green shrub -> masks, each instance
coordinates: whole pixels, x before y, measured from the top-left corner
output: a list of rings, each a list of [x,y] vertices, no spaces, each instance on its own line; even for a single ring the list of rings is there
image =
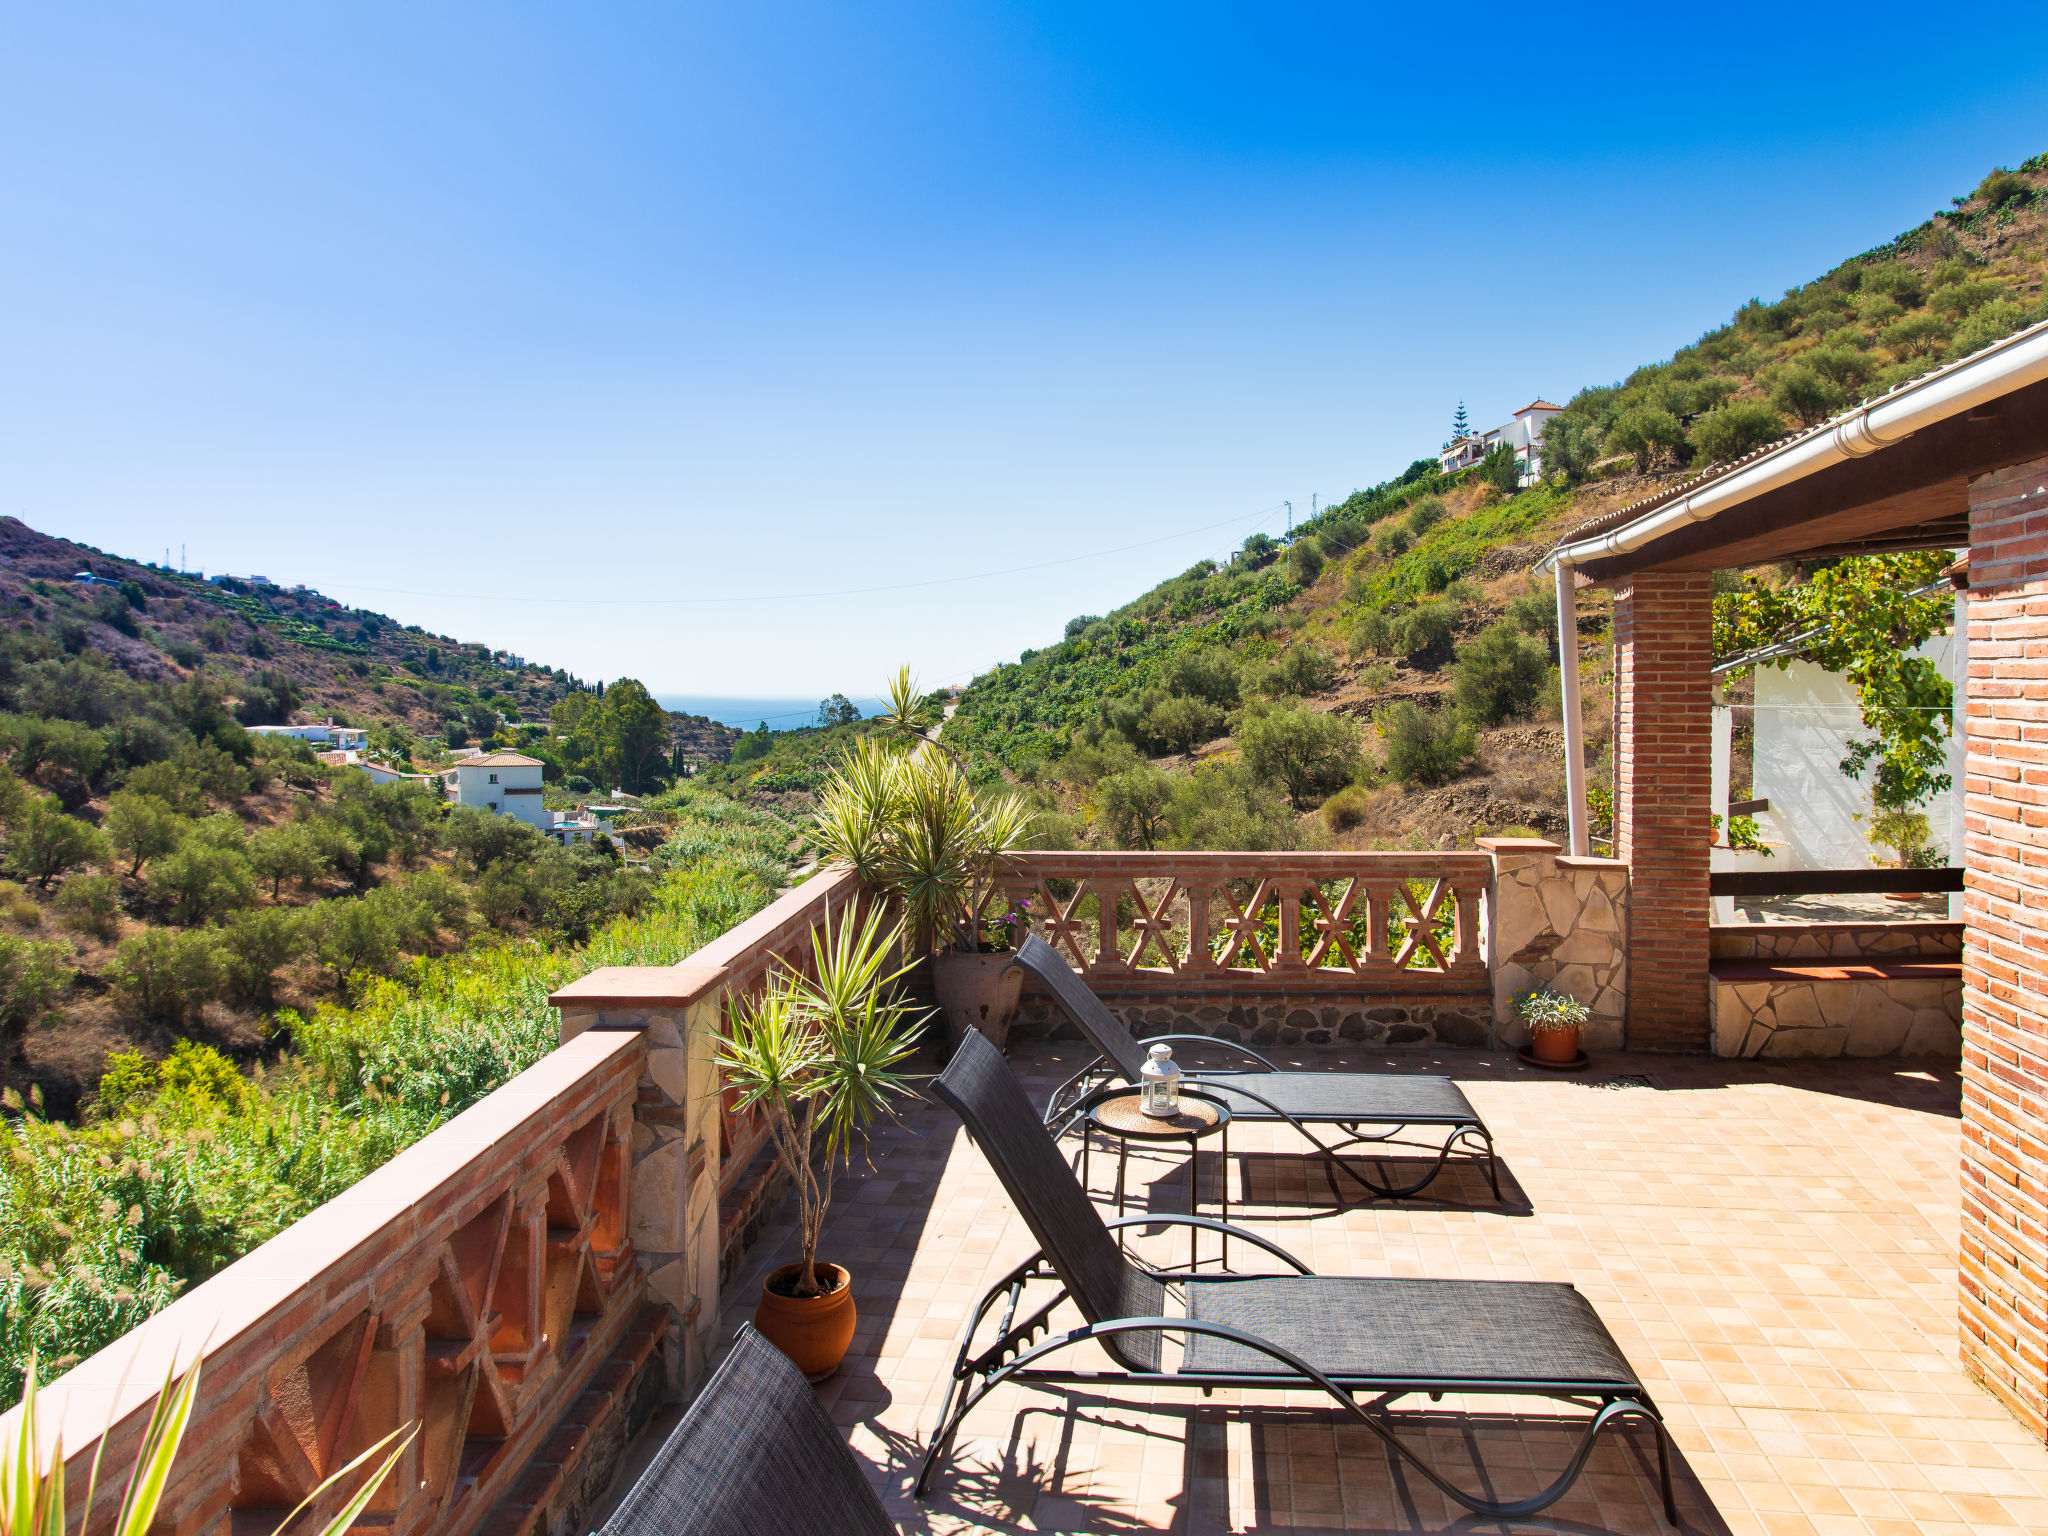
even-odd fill
[[[1304,537],[1296,540],[1290,548],[1287,557],[1288,578],[1300,587],[1312,586],[1325,565],[1323,555],[1315,539],[1311,537]]]
[[[1171,697],[1155,705],[1145,717],[1142,728],[1142,745],[1157,752],[1185,753],[1215,737],[1223,727],[1224,713],[1218,706],[1196,697]]]
[[[2009,205],[2032,199],[2035,189],[2029,180],[2001,166],[1988,174],[1980,184],[1972,196],[1989,210],[1998,211]]]
[[[1291,647],[1272,666],[1261,671],[1257,678],[1257,691],[1269,698],[1307,695],[1325,691],[1336,682],[1336,662],[1329,652],[1318,646],[1304,642]]]
[[[1554,592],[1546,591],[1532,580],[1527,588],[1510,599],[1505,608],[1504,619],[1522,633],[1534,636],[1546,636],[1556,624],[1556,605]]]
[[[1978,308],[1958,326],[1951,340],[1949,351],[1952,357],[1966,356],[2019,330],[2034,317],[2017,303],[2001,299]]]
[[[1484,484],[1489,485],[1502,496],[1512,496],[1520,487],[1522,466],[1513,448],[1505,443],[1500,443],[1488,451],[1474,468],[1475,477]]]
[[[55,1014],[75,975],[71,946],[58,941],[38,941],[0,934],[0,1038],[10,1042],[9,1053],[30,1026]]]
[[[1459,606],[1447,601],[1436,601],[1418,604],[1399,619],[1397,643],[1402,654],[1415,663],[1443,659],[1450,651],[1456,628],[1463,615]]]
[[[1359,675],[1359,681],[1367,690],[1377,693],[1391,686],[1398,676],[1397,670],[1391,665],[1376,662],[1369,664],[1362,669]]]
[[[1542,646],[1522,637],[1511,623],[1504,621],[1492,625],[1473,641],[1458,648],[1454,677],[1454,695],[1460,714],[1474,725],[1491,728],[1504,720],[1531,714],[1541,699],[1549,670],[1547,652]]]
[[[1239,700],[1239,679],[1237,663],[1227,650],[1217,646],[1207,646],[1180,652],[1169,661],[1162,673],[1162,681],[1169,692],[1177,696],[1198,698],[1220,706],[1233,707]]]
[[[1334,834],[1351,830],[1364,821],[1369,804],[1369,793],[1362,785],[1352,784],[1341,790],[1324,802],[1320,812],[1326,825]]]
[[[1202,766],[1190,774],[1176,776],[1168,821],[1169,846],[1184,850],[1280,850],[1297,848],[1303,841],[1301,825],[1290,812],[1285,801],[1238,763]]]
[[[1878,341],[1900,358],[1908,359],[1930,356],[1946,348],[1953,330],[1952,322],[1937,314],[1923,312],[1906,316],[1884,327],[1879,334]]]
[[[1441,497],[1430,496],[1419,499],[1412,505],[1403,522],[1403,527],[1411,539],[1419,539],[1443,520],[1447,512],[1446,504]]]
[[[1804,355],[1804,364],[1846,391],[1856,391],[1869,382],[1876,371],[1873,360],[1867,352],[1849,346],[1829,345],[1814,350]]]
[[[1780,412],[1795,418],[1803,425],[1812,426],[1823,420],[1846,401],[1846,394],[1834,382],[1809,367],[1793,366],[1780,371],[1773,384],[1770,399],[1771,405]]]
[[[1861,290],[1866,295],[1882,295],[1903,308],[1917,307],[1921,302],[1924,280],[1921,271],[1902,261],[1892,260],[1865,264],[1862,271]]]
[[[1392,561],[1405,553],[1412,541],[1404,527],[1390,524],[1379,529],[1373,537],[1372,546],[1375,553],[1383,559]]]
[[[1141,764],[1101,780],[1096,791],[1097,822],[1119,847],[1152,849],[1165,828],[1174,790],[1174,777],[1148,764]]]
[[[328,871],[328,862],[316,840],[304,825],[288,825],[262,829],[249,836],[246,853],[250,866],[258,877],[270,883],[273,900],[281,897],[282,884],[289,879],[304,889]]]
[[[1373,609],[1360,616],[1351,629],[1348,644],[1349,651],[1354,659],[1391,653],[1395,649],[1396,637],[1395,626],[1383,610]]]
[[[174,1024],[196,1017],[206,1004],[218,998],[224,979],[224,965],[216,934],[204,929],[180,931],[152,928],[123,941],[105,972],[119,998],[137,1015],[153,1021]]]
[[[1386,742],[1386,770],[1409,788],[1430,787],[1451,781],[1466,772],[1476,760],[1476,742],[1471,728],[1449,708],[1426,712],[1411,702],[1402,701],[1380,714],[1376,723]]]
[[[311,911],[284,907],[272,907],[239,913],[217,931],[225,990],[237,999],[260,1006],[267,1006],[273,1001],[276,973],[308,952]]]
[[[117,1113],[130,1104],[145,1101],[154,1096],[160,1085],[158,1064],[137,1050],[112,1052],[106,1059],[94,1097],[99,1110],[106,1114]]]
[[[164,904],[170,921],[185,926],[204,924],[256,901],[256,877],[243,851],[232,843],[194,830],[173,853],[157,861],[148,883],[151,895]]]
[[[158,1066],[159,1097],[168,1096],[180,1102],[169,1108],[188,1115],[216,1110],[237,1113],[249,1106],[254,1095],[248,1082],[241,1076],[232,1060],[216,1049],[184,1038],[175,1042],[171,1055]]]
[[[1760,401],[1732,401],[1705,414],[1694,427],[1692,436],[1695,446],[1711,461],[1719,463],[1731,462],[1780,436],[1784,430],[1783,420],[1772,405]]]
[[[2008,289],[2000,283],[1981,279],[1955,282],[1937,289],[1930,299],[1930,307],[1953,320],[1961,320],[1989,302],[2005,297]]]
[[[1258,782],[1284,786],[1291,805],[1299,812],[1315,796],[1341,785],[1355,769],[1359,759],[1357,726],[1344,716],[1313,711],[1299,705],[1242,710],[1233,722],[1233,734],[1248,770]]]
[[[1547,473],[1560,476],[1568,483],[1577,484],[1587,477],[1593,465],[1602,455],[1603,443],[1595,424],[1578,412],[1568,411],[1545,424],[1542,441],[1542,463]]]
[[[69,870],[91,863],[103,862],[110,856],[107,840],[98,828],[62,813],[52,801],[40,796],[28,799],[8,829],[4,858],[8,873],[46,890],[53,879]]]
[[[1677,450],[1685,440],[1684,431],[1671,412],[1652,405],[1638,405],[1620,413],[1609,430],[1605,446],[1608,454],[1627,454],[1633,457],[1639,473],[1646,473],[1660,455]]]
[[[67,925],[78,931],[102,939],[110,938],[117,930],[119,914],[119,882],[113,875],[75,875],[67,879],[56,897],[56,904]]]
[[[135,790],[131,785],[112,794],[102,824],[115,854],[127,862],[130,877],[138,876],[147,862],[175,851],[190,823],[161,798]]]

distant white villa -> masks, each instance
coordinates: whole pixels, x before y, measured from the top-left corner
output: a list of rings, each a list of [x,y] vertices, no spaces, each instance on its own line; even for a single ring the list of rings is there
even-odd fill
[[[302,725],[261,725],[248,728],[250,734],[287,737],[340,750],[360,750],[367,745],[368,729],[336,726],[330,717],[325,723]]]
[[[1440,454],[1440,472],[1448,474],[1476,463],[1497,446],[1504,443],[1513,448],[1521,467],[1521,485],[1531,485],[1542,475],[1541,442],[1544,424],[1563,409],[1539,398],[1517,411],[1510,422],[1482,433],[1462,435],[1447,445]]]
[[[543,808],[543,765],[540,760],[517,753],[499,751],[461,758],[440,776],[452,803],[509,815],[552,835],[554,815]]]

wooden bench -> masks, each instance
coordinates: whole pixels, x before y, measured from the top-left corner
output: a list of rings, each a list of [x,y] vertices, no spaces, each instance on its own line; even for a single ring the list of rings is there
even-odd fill
[[[1915,959],[1865,960],[1861,959],[1773,961],[1744,957],[1727,957],[1710,960],[1710,973],[1715,982],[1754,982],[1936,980],[1961,979],[1961,960]]]

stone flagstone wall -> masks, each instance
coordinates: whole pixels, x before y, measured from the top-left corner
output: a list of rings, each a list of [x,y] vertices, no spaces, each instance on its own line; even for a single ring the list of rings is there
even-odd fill
[[[1619,1050],[1627,1044],[1628,1002],[1627,956],[1629,867],[1619,860],[1565,856],[1559,844],[1542,839],[1484,838],[1477,843],[1493,857],[1494,875],[1487,900],[1487,954],[1492,974],[1493,1020],[1498,1043],[1520,1047],[1529,1037],[1518,1016],[1514,999],[1531,988],[1546,987],[1587,1003],[1593,1014],[1581,1037],[1587,1050]]]

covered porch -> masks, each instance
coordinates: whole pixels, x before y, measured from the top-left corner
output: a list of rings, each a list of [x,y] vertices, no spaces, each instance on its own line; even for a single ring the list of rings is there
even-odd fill
[[[1630,870],[1628,1043],[1632,1049],[1734,1054],[1856,1054],[1851,1043],[1931,1037],[1935,1011],[1958,1015],[1962,1090],[1957,1247],[1962,1363],[2040,1441],[2048,1431],[2048,1246],[2044,1246],[2044,1104],[2048,1104],[2048,643],[2048,326],[2037,325],[1799,436],[1571,531],[1553,553],[1562,633],[1572,635],[1576,590],[1597,583],[1615,592],[1615,854]],[[1953,870],[1843,871],[1833,888],[1961,890],[1960,927],[1938,922],[1874,925],[1897,931],[1858,935],[1855,923],[1815,925],[1802,943],[1754,926],[1710,924],[1712,814],[1712,572],[1777,560],[1920,549],[1962,552],[1956,638],[1966,649],[1957,728],[1964,750]],[[1580,754],[1571,742],[1575,841],[1585,837]]]

